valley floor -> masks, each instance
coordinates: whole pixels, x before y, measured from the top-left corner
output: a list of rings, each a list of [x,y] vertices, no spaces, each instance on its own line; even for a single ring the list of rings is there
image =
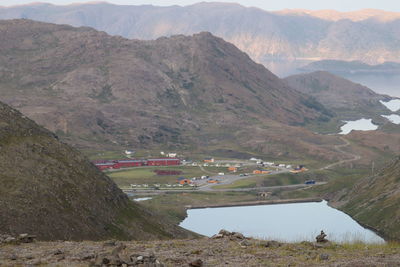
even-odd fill
[[[0,266],[29,266],[33,265],[48,266],[96,266],[105,257],[112,261],[107,266],[116,261],[122,266],[123,261],[128,262],[132,259],[151,259],[153,254],[157,260],[166,266],[350,266],[400,266],[400,246],[396,244],[375,245],[355,244],[335,244],[323,245],[307,242],[288,244],[271,241],[247,239],[243,240],[232,240],[227,237],[219,239],[203,238],[194,240],[142,241],[117,242],[113,241],[103,242],[39,242],[17,245],[6,245],[0,246]],[[188,265],[199,258],[204,265]],[[128,266],[163,266],[161,265],[136,265],[132,264]]]

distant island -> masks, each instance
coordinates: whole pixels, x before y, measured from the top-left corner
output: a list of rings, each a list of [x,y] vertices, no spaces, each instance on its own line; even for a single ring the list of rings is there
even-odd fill
[[[375,74],[379,73],[384,74],[396,74],[400,73],[400,63],[392,62],[386,62],[382,64],[372,65],[367,64],[360,61],[353,61],[331,60],[323,60],[310,63],[298,69],[304,71],[310,72],[317,71],[326,71],[337,74],[360,74],[358,73],[367,74]]]

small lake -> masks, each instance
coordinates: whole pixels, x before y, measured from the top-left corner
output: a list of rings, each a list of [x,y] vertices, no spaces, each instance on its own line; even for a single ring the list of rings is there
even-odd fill
[[[384,117],[388,119],[390,121],[395,124],[400,124],[400,116],[395,114],[391,114],[393,115],[382,115],[382,117]]]
[[[378,125],[376,125],[372,123],[372,119],[365,119],[364,118],[354,121],[346,121],[345,126],[344,124],[341,128],[340,127],[341,131],[339,134],[345,135],[348,134],[353,130],[357,130],[364,131],[374,130],[378,129]]]
[[[288,242],[315,241],[315,237],[323,230],[328,235],[327,238],[333,241],[340,242],[363,241],[369,243],[382,243],[385,241],[372,231],[364,228],[346,214],[328,206],[326,201],[320,202],[284,204],[235,207],[192,209],[188,209],[188,217],[179,226],[206,236],[211,236],[217,233],[222,229],[233,231],[240,232],[247,236],[272,240],[278,240]]]
[[[132,200],[139,202],[149,200],[153,198],[151,197],[143,197],[141,198],[135,198]]]
[[[399,109],[400,111],[400,99],[395,99],[387,102],[381,101],[380,102],[390,110],[394,112],[398,111]]]

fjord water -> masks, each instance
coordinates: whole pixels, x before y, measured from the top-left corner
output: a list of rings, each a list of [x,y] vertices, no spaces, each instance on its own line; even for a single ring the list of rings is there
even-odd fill
[[[335,74],[356,83],[361,84],[371,89],[377,93],[382,94],[386,94],[393,97],[400,97],[400,74],[396,73],[382,73],[378,74],[370,73],[347,73],[345,74]],[[303,71],[300,69],[315,60],[305,60],[307,59],[300,60],[262,60],[262,64],[279,77],[283,78],[292,75],[304,73],[309,71]]]
[[[327,239],[338,242],[345,242],[362,241],[368,243],[382,243],[385,241],[372,231],[364,228],[355,221],[349,216],[342,212],[328,206],[326,201],[321,202],[268,205],[254,206],[194,209],[188,210],[188,217],[179,226],[206,236],[211,236],[219,232],[220,229],[241,232],[246,236],[290,242],[311,241],[315,241],[315,237],[323,230],[328,235]]]

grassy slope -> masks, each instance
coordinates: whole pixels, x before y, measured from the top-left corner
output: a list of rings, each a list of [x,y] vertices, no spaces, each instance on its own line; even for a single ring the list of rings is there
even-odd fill
[[[204,167],[207,171],[207,173],[202,171],[199,167],[193,166],[174,166],[172,167],[139,167],[131,169],[126,170],[122,170],[107,172],[107,175],[114,180],[117,185],[121,187],[128,186],[131,184],[155,184],[176,183],[176,179],[179,177],[187,177],[185,178],[199,177],[203,175],[210,175],[210,173],[216,174],[219,172],[224,172],[228,169],[225,167]],[[165,170],[182,171],[182,174],[176,175],[158,176],[153,170]]]
[[[364,178],[357,183],[349,193],[347,203],[340,208],[350,214],[356,219],[363,223],[372,227],[383,233],[386,237],[394,239],[400,239],[400,225],[399,227],[400,216],[400,158],[397,158],[386,167],[373,176]]]

